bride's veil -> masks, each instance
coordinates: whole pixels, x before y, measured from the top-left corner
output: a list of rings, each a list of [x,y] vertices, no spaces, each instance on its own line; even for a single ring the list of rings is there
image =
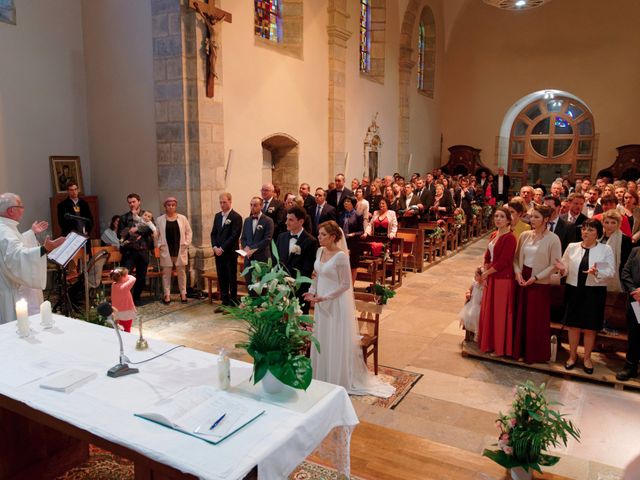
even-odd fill
[[[340,230],[342,234],[340,239],[336,242],[340,250],[342,250],[345,254],[345,255],[349,256],[349,251],[346,240],[346,236],[342,228],[340,228]]]

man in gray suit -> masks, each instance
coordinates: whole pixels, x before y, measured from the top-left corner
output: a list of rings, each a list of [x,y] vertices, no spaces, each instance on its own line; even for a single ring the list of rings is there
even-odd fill
[[[250,216],[244,220],[243,229],[241,237],[241,247],[246,252],[245,261],[245,267],[249,265],[251,260],[255,260],[265,262],[271,257],[271,243],[273,235],[274,225],[273,220],[262,213],[263,199],[259,197],[253,197],[250,202]]]

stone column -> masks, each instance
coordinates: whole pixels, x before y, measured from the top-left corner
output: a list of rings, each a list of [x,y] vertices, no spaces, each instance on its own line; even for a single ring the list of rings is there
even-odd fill
[[[193,229],[193,240],[190,255],[191,283],[195,284],[200,278],[200,274],[214,266],[209,236],[219,193],[225,189],[224,175],[225,167],[222,92],[221,78],[222,28],[218,24],[216,40],[220,47],[217,64],[218,80],[215,87],[216,97],[206,98],[206,59],[203,52],[204,26],[194,11],[188,8],[188,0],[151,0],[153,31],[155,112],[156,126],[159,198],[170,195],[178,198],[178,211],[188,217]]]
[[[347,28],[347,21],[349,17],[347,10],[347,0],[329,0],[328,15],[329,70],[328,119],[329,126],[328,145],[329,160],[328,165],[328,175],[330,180],[337,172],[336,167],[343,168],[346,154],[345,127],[346,117],[345,113],[346,61],[346,43],[351,35]]]
[[[410,176],[411,172],[408,172],[410,149],[410,111],[409,92],[411,76],[415,61],[411,60],[412,48],[401,47],[400,51],[399,70],[399,131],[398,148],[397,171]]]

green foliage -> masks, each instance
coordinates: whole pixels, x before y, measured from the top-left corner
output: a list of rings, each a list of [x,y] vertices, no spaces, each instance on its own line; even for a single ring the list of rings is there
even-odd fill
[[[440,227],[438,226],[430,232],[427,236],[432,239],[441,238],[444,234],[444,230]]]
[[[498,450],[485,450],[483,454],[497,463],[506,468],[520,467],[541,472],[540,466],[550,466],[555,464],[559,461],[559,457],[542,453],[550,447],[566,446],[570,436],[579,441],[580,435],[579,431],[574,424],[552,407],[559,404],[545,400],[545,383],[537,387],[529,380],[516,387],[512,408],[508,414],[500,413],[496,423],[500,431],[498,442]]]
[[[373,292],[376,297],[378,297],[378,303],[382,305],[386,305],[389,298],[393,298],[396,294],[394,290],[387,288],[383,285],[376,282],[373,286]]]
[[[291,277],[284,267],[280,264],[275,243],[273,249],[277,263],[252,261],[242,275],[251,275],[251,284],[247,287],[252,294],[244,297],[238,307],[227,307],[226,311],[235,319],[240,320],[245,324],[241,331],[247,334],[247,341],[235,346],[245,349],[254,360],[254,384],[260,381],[269,371],[283,383],[294,388],[306,390],[311,383],[312,375],[311,360],[305,356],[305,351],[311,342],[319,352],[320,346],[313,333],[305,328],[314,323],[309,315],[303,315],[295,293],[301,285],[311,283],[311,279],[297,273],[296,278]]]

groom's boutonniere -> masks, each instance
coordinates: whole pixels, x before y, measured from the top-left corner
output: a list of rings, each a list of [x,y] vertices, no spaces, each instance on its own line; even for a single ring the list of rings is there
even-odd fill
[[[226,219],[225,224],[225,225],[229,225],[231,224],[231,220],[230,219]]]
[[[274,211],[274,207],[269,207],[267,211],[269,212],[267,213],[273,213]]]
[[[261,225],[257,225],[256,230],[263,230],[263,226]]]
[[[289,253],[291,254],[300,255],[301,253],[301,248],[299,245],[295,244],[291,246],[290,251]]]

